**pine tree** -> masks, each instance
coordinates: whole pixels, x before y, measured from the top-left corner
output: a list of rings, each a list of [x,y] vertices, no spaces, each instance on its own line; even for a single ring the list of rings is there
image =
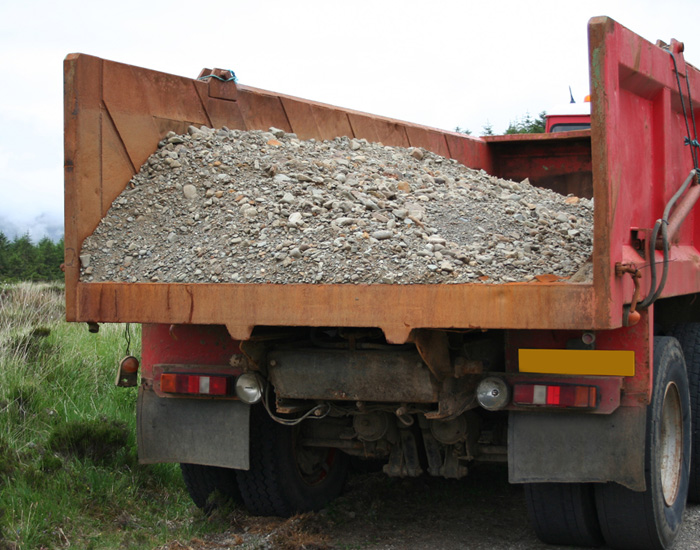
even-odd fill
[[[5,233],[0,232],[0,281],[8,277],[8,271],[9,267],[8,258],[9,253],[10,243],[9,239],[3,234]]]
[[[521,119],[510,123],[508,128],[506,129],[505,134],[516,134],[539,133],[544,133],[546,125],[546,112],[542,111],[536,119],[532,118],[529,112]]]
[[[10,246],[9,261],[9,274],[10,278],[18,280],[33,280],[38,279],[38,273],[36,272],[37,264],[37,253],[36,249],[32,243],[28,234],[26,234],[20,237],[16,237],[12,242]]]
[[[43,237],[36,246],[37,251],[36,266],[35,270],[40,279],[46,281],[55,280],[60,273],[60,261],[56,262],[56,245],[47,237]]]

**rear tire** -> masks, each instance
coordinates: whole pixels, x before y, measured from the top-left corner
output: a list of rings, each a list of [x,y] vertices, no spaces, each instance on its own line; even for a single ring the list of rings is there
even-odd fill
[[[197,507],[209,514],[218,504],[211,497],[217,490],[222,496],[240,504],[242,500],[238,487],[235,470],[226,468],[194,464],[180,463],[184,482],[190,496]]]
[[[525,486],[526,503],[531,524],[540,540],[548,544],[594,547],[600,546],[603,540],[596,511],[593,485],[584,483],[532,483]]]
[[[334,448],[301,447],[300,442],[301,426],[284,426],[273,421],[261,406],[251,408],[250,427],[250,470],[236,470],[237,479],[244,503],[249,512],[255,515],[288,517],[297,513],[319,510],[340,494],[344,484],[348,467],[348,455]]]
[[[596,502],[600,524],[606,542],[612,549],[646,550],[669,548],[675,538],[681,525],[688,488],[691,449],[690,402],[687,377],[681,348],[676,338],[658,337],[654,339],[654,384],[651,403],[647,408],[647,427],[645,459],[646,492],[636,492],[614,483],[596,485]]]
[[[700,503],[700,323],[686,323],[675,326],[671,333],[680,343],[684,355],[690,392],[690,402],[692,414],[691,424],[692,428],[692,447],[691,451],[688,501],[695,503]]]

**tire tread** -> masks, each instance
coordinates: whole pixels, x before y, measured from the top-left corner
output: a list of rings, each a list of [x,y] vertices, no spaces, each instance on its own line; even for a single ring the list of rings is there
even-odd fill
[[[294,513],[283,499],[280,484],[278,467],[275,450],[276,444],[276,429],[266,414],[261,414],[259,408],[254,408],[251,412],[250,441],[250,469],[246,471],[239,471],[237,475],[239,485],[246,508],[253,515],[286,517]]]
[[[190,496],[196,506],[208,513],[212,511],[217,505],[210,500],[211,495],[217,490],[235,502],[241,501],[234,470],[224,468],[194,464],[181,463],[180,467],[185,485]]]
[[[671,333],[679,342],[684,354],[688,376],[691,406],[691,426],[692,431],[691,448],[691,463],[689,483],[688,500],[694,503],[700,503],[700,323],[685,323],[675,326]]]
[[[564,483],[534,483],[525,485],[525,491],[529,517],[538,537],[544,542],[550,544],[596,547],[602,545],[603,539],[597,519],[592,484]]]

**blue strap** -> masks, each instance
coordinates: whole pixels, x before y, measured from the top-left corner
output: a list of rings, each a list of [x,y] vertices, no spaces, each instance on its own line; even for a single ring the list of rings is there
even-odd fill
[[[210,78],[214,78],[223,82],[228,82],[230,81],[237,82],[237,78],[234,72],[235,71],[229,70],[231,77],[227,79],[221,77],[213,74],[203,76],[198,78],[198,80],[205,80]]]

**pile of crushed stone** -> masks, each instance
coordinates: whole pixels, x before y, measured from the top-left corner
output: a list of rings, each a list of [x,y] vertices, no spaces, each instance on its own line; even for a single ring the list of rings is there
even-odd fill
[[[527,281],[545,273],[564,278],[574,275],[585,265],[592,251],[593,202],[516,182],[500,179],[419,148],[400,148],[344,137],[329,141],[303,140],[272,127],[268,132],[190,127],[187,135],[168,134],[116,201],[93,234],[84,241],[80,256],[82,281],[214,283],[359,283],[404,284],[427,283],[501,283]]]

